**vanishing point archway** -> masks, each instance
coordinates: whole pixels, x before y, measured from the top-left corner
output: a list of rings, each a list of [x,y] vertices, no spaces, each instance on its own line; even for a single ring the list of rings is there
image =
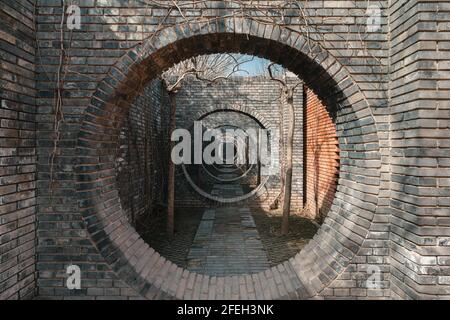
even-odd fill
[[[317,43],[289,30],[265,25],[241,18],[225,18],[207,22],[166,28],[144,43],[125,54],[111,69],[108,75],[99,85],[86,111],[78,137],[77,198],[89,233],[101,254],[117,275],[143,296],[150,299],[163,297],[183,299],[197,298],[201,293],[211,298],[309,298],[319,293],[343,272],[363,245],[372,223],[378,202],[381,164],[377,131],[370,107],[361,91],[343,66]],[[131,103],[147,83],[176,63],[193,56],[221,52],[237,52],[264,57],[282,65],[299,76],[325,103],[335,118],[341,153],[340,179],[333,205],[324,223],[314,238],[299,254],[284,263],[257,274],[231,277],[214,277],[192,273],[177,266],[160,255],[147,245],[125,218],[122,211],[115,178],[114,154],[121,124]],[[238,288],[238,297],[227,296],[223,286]],[[285,286],[276,286],[280,279]]]

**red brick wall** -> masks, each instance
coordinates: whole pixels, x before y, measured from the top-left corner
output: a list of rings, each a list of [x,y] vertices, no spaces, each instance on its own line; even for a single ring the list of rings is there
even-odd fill
[[[325,107],[312,90],[305,88],[304,128],[305,132],[305,171],[304,200],[307,214],[312,218],[317,220],[322,221],[331,206],[336,189],[337,179],[339,171],[339,149],[335,126],[332,119]]]

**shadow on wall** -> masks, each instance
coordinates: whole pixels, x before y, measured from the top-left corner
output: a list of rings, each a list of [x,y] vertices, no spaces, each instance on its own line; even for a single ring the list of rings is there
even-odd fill
[[[165,211],[167,199],[167,187],[168,139],[168,129],[169,109],[167,105],[167,96],[164,89],[159,80],[154,80],[148,84],[141,94],[133,102],[120,131],[119,143],[117,148],[116,163],[118,190],[123,210],[129,222],[135,226],[139,224],[147,225],[148,221]]]
[[[305,87],[304,94],[304,165],[304,204],[308,217],[322,223],[330,209],[335,195],[339,174],[339,144],[335,125],[331,117],[323,103],[311,89]]]

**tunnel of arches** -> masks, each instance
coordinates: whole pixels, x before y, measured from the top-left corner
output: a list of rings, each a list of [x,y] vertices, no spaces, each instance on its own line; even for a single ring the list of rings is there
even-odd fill
[[[108,76],[101,82],[88,107],[79,133],[78,144],[79,163],[77,167],[78,187],[77,197],[89,232],[100,253],[115,272],[127,283],[138,291],[142,296],[150,299],[156,297],[192,298],[192,292],[201,288],[208,290],[216,290],[217,284],[229,282],[248,283],[255,288],[266,286],[267,280],[279,275],[289,288],[289,292],[279,292],[269,291],[267,298],[282,298],[286,297],[307,298],[318,294],[343,272],[358,251],[367,235],[375,213],[380,176],[380,157],[376,126],[367,101],[355,82],[335,58],[320,46],[291,31],[265,32],[264,27],[245,20],[228,21],[224,19],[212,24],[167,28],[146,43],[130,51],[113,66]],[[266,58],[279,64],[296,74],[315,95],[326,106],[335,127],[339,143],[340,157],[339,181],[325,219],[315,235],[298,254],[283,262],[257,271],[249,278],[245,273],[234,277],[207,275],[182,267],[162,256],[144,240],[127,217],[117,179],[121,169],[117,162],[117,147],[126,135],[123,130],[133,103],[160,74],[178,62],[197,55],[223,52],[248,54]],[[361,181],[366,187],[355,186],[355,181]]]

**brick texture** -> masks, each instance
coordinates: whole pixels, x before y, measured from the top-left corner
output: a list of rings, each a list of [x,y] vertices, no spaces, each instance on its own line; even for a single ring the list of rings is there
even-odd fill
[[[75,298],[98,299],[115,297],[128,298],[143,298],[198,297],[213,284],[213,278],[179,270],[146,245],[127,221],[119,195],[116,162],[120,133],[132,103],[148,82],[181,58],[220,51],[256,53],[284,65],[300,76],[336,114],[336,129],[345,159],[341,159],[341,169],[347,174],[340,177],[335,199],[323,226],[309,246],[297,256],[284,264],[261,273],[251,279],[217,279],[218,288],[224,287],[223,297],[245,297],[247,292],[236,290],[240,283],[251,283],[266,298],[288,297],[302,298],[320,295],[340,275],[350,271],[355,278],[365,272],[350,265],[379,214],[376,210],[379,204],[380,160],[378,131],[372,108],[385,108],[384,85],[386,68],[375,64],[376,59],[354,54],[360,47],[358,32],[352,25],[365,19],[366,1],[344,2],[327,1],[308,2],[308,13],[322,21],[326,17],[327,30],[334,30],[327,37],[326,47],[315,46],[310,52],[306,40],[288,31],[270,28],[238,18],[217,20],[202,26],[194,24],[181,30],[169,28],[152,40],[152,46],[140,45],[142,39],[147,38],[167,12],[163,7],[147,8],[143,3],[124,1],[82,1],[82,30],[72,32],[72,43],[66,49],[71,58],[65,82],[63,111],[65,120],[61,127],[62,135],[55,163],[53,194],[48,192],[50,166],[48,156],[52,146],[55,76],[59,52],[61,4],[51,0],[42,0],[37,7],[37,35],[40,54],[36,62],[38,167],[39,198],[37,263],[39,296],[49,298]],[[369,34],[365,40],[372,55],[385,62],[388,51],[386,25],[384,20],[380,32]],[[82,272],[82,291],[68,291],[65,287],[65,267],[74,263],[80,265]],[[202,14],[205,18],[226,15],[227,3],[210,1],[207,8],[192,8],[188,16]],[[183,18],[174,16],[169,21],[183,22]],[[358,177],[366,184],[363,188],[355,182]],[[298,20],[290,19],[292,26],[298,24]],[[347,290],[336,290],[337,297]],[[374,237],[380,237],[384,233],[374,233]],[[380,257],[388,254],[380,250]],[[386,243],[376,243],[383,248]],[[380,225],[387,225],[382,219]]]
[[[247,18],[226,16],[235,9],[231,2],[207,1],[204,6],[190,7],[185,17],[201,16],[212,21],[186,24],[185,19],[174,10],[166,23],[182,23],[178,28],[168,27],[147,40],[168,13],[167,8],[126,0],[80,0],[83,28],[72,33],[70,46],[66,42],[67,72],[64,82],[61,135],[54,164],[54,181],[50,184],[49,154],[53,148],[55,84],[60,54],[61,1],[49,0],[27,0],[4,0],[0,5],[1,114],[0,197],[0,299],[29,298],[35,290],[40,298],[72,299],[265,298],[350,298],[450,298],[449,273],[449,133],[449,3],[445,1],[381,1],[381,29],[372,33],[365,33],[367,1],[307,1],[305,10],[311,18],[311,26],[321,25],[311,33],[309,42],[293,31],[303,22],[295,16],[285,15],[287,28],[273,28]],[[133,102],[151,80],[178,61],[191,56],[217,52],[237,52],[260,55],[282,64],[301,77],[328,108],[335,125],[340,149],[339,179],[333,203],[319,231],[302,252],[285,263],[252,276],[232,277],[213,277],[192,273],[173,265],[145,244],[129,223],[119,195],[116,163],[120,134]],[[82,269],[82,290],[69,291],[65,286],[67,265],[76,263]],[[368,286],[366,281],[375,268],[379,277],[375,287]],[[278,12],[278,1],[271,1],[273,12]]]
[[[165,191],[168,187],[164,184],[167,174],[167,164],[168,144],[168,125],[169,109],[166,101],[167,96],[161,81],[155,80],[148,85],[140,96],[136,98],[128,114],[120,134],[119,145],[116,158],[117,180],[122,207],[130,222],[135,226],[137,219],[151,219],[155,211],[167,202]]]
[[[450,174],[448,158],[450,154],[449,133],[449,101],[450,93],[448,85],[450,58],[449,24],[450,4],[446,1],[395,1],[389,8],[392,26],[391,45],[391,77],[390,88],[391,98],[390,109],[391,113],[390,134],[391,142],[390,163],[391,169],[390,198],[391,214],[390,218],[391,278],[393,297],[406,299],[450,297],[450,288],[446,282],[449,271],[450,248],[447,240],[450,235],[450,228],[448,223],[449,209],[449,180]]]
[[[0,300],[7,299],[26,299],[34,296],[36,283],[35,279],[36,201],[36,146],[35,99],[36,95],[35,74],[35,57],[36,53],[35,34],[34,0],[20,1],[1,1],[0,6],[0,162]]]
[[[305,196],[304,203],[311,218],[319,221],[323,221],[334,200],[339,172],[339,149],[335,126],[331,117],[326,108],[314,92],[309,89],[305,89],[304,113],[305,151],[305,179],[304,183],[305,187],[304,194]]]

